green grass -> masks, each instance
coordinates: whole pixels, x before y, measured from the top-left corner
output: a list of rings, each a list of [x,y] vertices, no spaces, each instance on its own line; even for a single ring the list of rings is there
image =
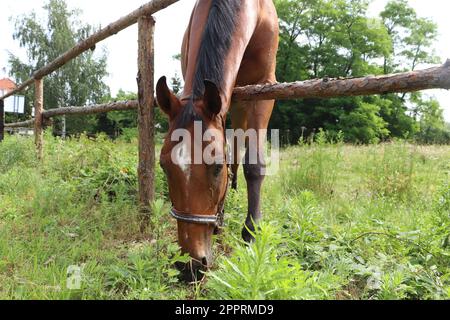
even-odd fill
[[[148,233],[140,234],[136,201],[137,178],[136,174],[137,142],[111,141],[101,137],[94,142],[85,137],[64,141],[45,135],[45,158],[42,165],[35,160],[32,139],[9,137],[0,145],[0,299],[432,299],[450,299],[450,148],[442,146],[416,146],[401,142],[369,146],[353,146],[340,143],[328,144],[322,140],[313,145],[300,145],[283,150],[281,170],[277,176],[267,177],[263,192],[263,208],[265,219],[252,246],[242,243],[239,237],[247,208],[245,182],[241,173],[239,189],[230,193],[226,205],[226,231],[214,241],[216,261],[205,282],[197,285],[179,284],[173,262],[187,259],[180,256],[176,241],[176,224],[168,216],[167,187],[162,172],[157,168],[157,200]],[[71,290],[66,287],[69,266],[79,266],[82,270],[81,290]]]

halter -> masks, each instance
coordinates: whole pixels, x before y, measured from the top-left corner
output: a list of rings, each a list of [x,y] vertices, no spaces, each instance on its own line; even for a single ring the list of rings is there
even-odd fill
[[[194,224],[203,225],[211,225],[215,227],[222,227],[224,220],[224,210],[225,202],[227,195],[229,187],[230,177],[230,173],[229,166],[227,166],[228,172],[227,177],[227,181],[225,193],[223,198],[219,204],[219,208],[218,212],[214,215],[200,215],[183,212],[179,211],[173,207],[172,207],[170,211],[170,215],[178,221]]]
[[[172,207],[170,211],[170,215],[175,219],[179,221],[192,224],[205,225],[211,225],[217,228],[222,227],[224,222],[224,211],[225,201],[228,193],[231,175],[230,167],[231,166],[227,165],[227,180],[225,193],[223,198],[219,204],[219,208],[218,212],[214,215],[201,215],[183,212],[180,211]],[[225,122],[223,125],[224,131],[224,136],[226,140],[225,126]]]
[[[184,213],[178,211],[174,208],[172,208],[170,212],[171,216],[177,220],[183,222],[196,224],[217,226],[218,224],[218,215],[195,215]]]

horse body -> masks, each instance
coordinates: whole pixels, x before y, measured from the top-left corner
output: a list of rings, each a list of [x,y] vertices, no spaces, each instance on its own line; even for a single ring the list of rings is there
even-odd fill
[[[249,151],[253,148],[258,155],[256,164],[244,160],[244,172],[247,183],[249,208],[243,236],[246,241],[252,241],[251,236],[247,229],[254,230],[253,222],[261,220],[260,199],[261,188],[264,177],[263,170],[264,165],[263,152],[265,137],[264,130],[267,129],[275,101],[242,102],[232,102],[232,93],[235,86],[275,82],[276,55],[278,47],[278,19],[272,0],[198,0],[195,6],[183,41],[182,52],[182,67],[185,86],[181,98],[175,97],[168,89],[163,77],[157,84],[157,98],[159,106],[169,117],[170,128],[161,153],[161,164],[168,178],[170,198],[177,212],[199,216],[212,216],[220,211],[226,194],[228,178],[224,163],[211,165],[204,164],[193,164],[192,157],[182,166],[173,163],[173,154],[178,142],[174,142],[170,138],[176,130],[183,129],[192,134],[192,141],[175,152],[180,159],[194,149],[195,144],[204,149],[212,144],[217,146],[215,157],[224,159],[226,150],[225,124],[227,113],[231,114],[233,129],[256,130],[257,136],[257,144],[247,145],[246,160],[249,156]],[[178,224],[179,243],[184,253],[189,253],[194,260],[187,269],[187,279],[202,277],[196,272],[209,266],[211,258],[211,238],[215,225],[190,222],[179,219]],[[207,144],[194,137],[195,120],[202,122],[204,129],[212,129],[222,133]],[[241,157],[238,150],[234,150],[232,159],[233,187],[237,187],[237,174]]]

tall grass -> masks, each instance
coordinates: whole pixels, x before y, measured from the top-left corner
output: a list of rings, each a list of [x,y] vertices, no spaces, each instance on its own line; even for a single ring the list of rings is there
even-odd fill
[[[326,134],[321,130],[316,137],[316,142],[310,144],[300,141],[299,147],[290,148],[284,153],[284,157],[289,159],[290,164],[281,168],[279,175],[280,187],[283,192],[291,194],[299,193],[303,190],[310,190],[322,195],[326,195],[331,196],[335,191],[335,185],[337,174],[340,168],[342,157],[342,141],[340,140],[336,143],[331,143],[327,141]]]
[[[374,195],[381,197],[395,197],[405,199],[412,197],[415,191],[415,184],[414,182],[416,169],[415,164],[417,161],[417,155],[415,147],[403,142],[391,143],[383,145],[381,149],[372,147],[370,157],[368,162],[364,164],[367,177],[366,182],[368,190]]]
[[[0,145],[0,172],[4,173],[9,170],[16,167],[32,167],[35,162],[34,151],[32,140],[27,138],[19,137],[10,137],[4,141]]]
[[[280,236],[280,230],[273,225],[264,223],[260,226],[260,230],[254,235],[256,239],[255,243],[250,246],[240,241],[236,241],[231,259],[223,256],[218,263],[218,270],[208,273],[209,279],[206,288],[208,296],[214,299],[253,300],[270,299],[274,300],[287,299],[324,299],[333,297],[333,290],[330,279],[333,276],[321,274],[302,270],[301,265],[296,261],[282,255],[282,243],[287,240]]]
[[[225,232],[214,240],[216,260],[206,282],[192,286],[178,282],[178,272],[172,267],[175,261],[187,259],[180,256],[177,244],[176,223],[168,217],[167,185],[161,169],[157,168],[157,199],[147,234],[140,234],[137,200],[137,146],[124,140],[115,142],[100,136],[95,142],[83,136],[78,139],[61,140],[45,135],[45,161],[38,165],[34,152],[32,139],[9,137],[0,146],[0,299],[294,299],[450,299],[450,149],[437,146],[420,147],[401,142],[370,146],[344,145],[341,141],[329,142],[325,134],[320,133],[313,144],[302,143],[281,151],[281,171],[278,176],[266,177],[262,198],[264,221],[255,235],[256,242],[249,246],[240,241],[239,237],[247,211],[245,180],[240,174],[238,191],[230,191],[226,204]],[[66,287],[69,266],[79,266],[82,270],[82,287],[77,291]]]

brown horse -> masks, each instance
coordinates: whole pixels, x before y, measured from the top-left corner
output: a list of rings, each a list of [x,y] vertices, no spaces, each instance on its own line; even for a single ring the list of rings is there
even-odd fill
[[[250,232],[255,230],[254,224],[261,220],[260,196],[264,175],[264,162],[263,152],[265,137],[261,130],[266,130],[274,107],[274,101],[244,102],[232,102],[232,93],[235,86],[276,82],[275,73],[278,44],[278,17],[272,0],[198,0],[194,8],[189,25],[184,38],[182,49],[182,65],[185,87],[181,97],[177,97],[168,89],[165,77],[159,80],[157,86],[157,101],[160,108],[169,116],[170,129],[161,152],[160,163],[167,177],[169,185],[169,193],[173,206],[171,213],[178,221],[178,237],[181,250],[192,257],[192,262],[182,268],[184,278],[190,282],[203,278],[201,271],[207,270],[211,262],[211,239],[222,213],[228,185],[228,171],[225,163],[227,144],[225,133],[226,114],[231,113],[233,128],[245,130],[254,129],[257,133],[257,142],[251,144],[247,143],[243,167],[248,190],[248,214],[242,234],[243,238],[248,242],[254,240]],[[213,164],[194,161],[195,146],[202,151],[212,146],[216,150],[213,155],[216,160]],[[212,129],[220,133],[209,141],[202,141],[194,131],[196,121],[201,123],[203,131]],[[231,167],[233,179],[232,186],[236,189],[238,167],[242,159],[236,149]],[[175,132],[189,133],[190,137],[180,145],[180,135]],[[251,152],[257,152],[257,162],[248,162]]]

